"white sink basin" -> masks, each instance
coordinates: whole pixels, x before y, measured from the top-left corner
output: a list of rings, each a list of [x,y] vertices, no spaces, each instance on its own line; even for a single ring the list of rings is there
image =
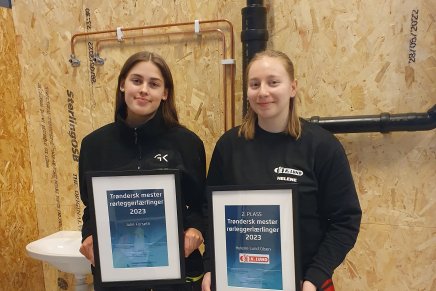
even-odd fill
[[[52,265],[61,271],[74,274],[78,280],[82,279],[91,272],[90,263],[79,251],[81,243],[81,231],[60,231],[32,242],[27,245],[26,248],[27,252],[30,257],[44,261]]]

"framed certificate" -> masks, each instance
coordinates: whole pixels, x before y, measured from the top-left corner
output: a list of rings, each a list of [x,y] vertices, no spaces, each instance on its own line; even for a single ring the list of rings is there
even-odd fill
[[[87,185],[90,198],[90,209],[94,211],[92,218],[95,222],[96,230],[93,237],[94,255],[95,260],[94,285],[103,287],[124,286],[153,286],[161,284],[170,284],[181,283],[185,281],[185,275],[181,200],[179,181],[179,175],[177,170],[156,170],[152,171],[98,172],[87,173]]]
[[[298,232],[296,230],[298,226],[296,208],[297,203],[296,186],[287,184],[280,185],[256,186],[221,186],[208,188],[210,221],[210,241],[212,262],[212,284],[218,291],[240,291],[247,290],[251,291],[272,290],[300,290],[300,274]]]
[[[0,0],[0,7],[11,8],[12,8],[12,0]]]

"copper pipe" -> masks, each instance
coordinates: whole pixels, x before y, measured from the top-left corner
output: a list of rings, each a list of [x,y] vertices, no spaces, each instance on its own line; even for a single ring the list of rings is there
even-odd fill
[[[227,87],[226,68],[223,64],[223,78],[222,82],[224,98],[224,129],[227,130],[229,129],[227,125],[228,116],[227,111]],[[157,34],[143,35],[131,36],[123,37],[123,40],[141,38],[161,36],[182,35],[192,34],[196,32],[189,32],[183,31],[185,32],[166,32]],[[217,32],[220,34],[222,42],[222,55],[225,59],[227,54],[226,44],[226,40],[225,35],[222,30],[218,29],[211,29],[207,30],[202,30],[201,33],[212,33]],[[118,41],[118,38],[112,37],[110,38],[100,39],[96,41],[96,52],[98,55],[100,48],[100,43],[105,42]],[[233,123],[231,126],[234,127]]]
[[[211,20],[199,21],[200,24],[211,23],[224,23],[229,24],[230,34],[231,59],[235,60],[234,55],[234,35],[233,26],[231,22],[225,19],[219,19],[217,20]],[[183,22],[185,23],[166,24],[147,26],[135,27],[127,28],[123,28],[122,31],[128,31],[149,29],[156,28],[165,28],[170,27],[190,25],[194,25],[196,22]],[[235,79],[234,64],[231,68],[231,105],[231,126],[233,127],[235,123],[235,110],[234,106],[235,100],[235,92],[234,81]],[[84,36],[94,35],[108,33],[115,33],[118,31],[116,30],[107,30],[91,32],[79,33],[73,35],[71,39],[71,56],[75,57],[74,45],[76,38]],[[227,104],[225,104],[225,114],[227,110]],[[227,125],[227,119],[226,122]],[[227,129],[227,127],[224,128]]]
[[[153,34],[143,35],[129,36],[123,37],[123,40],[141,38],[143,38],[160,36],[164,36],[179,35],[194,34],[195,32],[186,31],[182,31],[180,32],[168,32]],[[224,43],[223,50],[224,59],[227,53],[225,37],[224,33],[219,29],[211,29],[209,30],[203,30],[199,33],[201,34],[202,33],[217,32],[221,34],[221,37]],[[98,53],[100,49],[100,44],[104,42],[107,42],[118,41],[118,38],[112,37],[108,38],[106,38],[97,40],[95,43],[96,43],[96,47],[95,51]]]
[[[146,26],[126,28],[120,29],[123,31],[142,30],[156,28],[165,28],[170,27],[190,25],[194,25],[196,22],[183,22],[185,23],[166,24]],[[91,32],[77,33],[72,36],[71,41],[71,54],[74,55],[75,53],[74,49],[75,39],[82,36],[86,36],[99,34],[110,33],[115,33],[118,31],[116,30],[106,30]],[[230,45],[232,49],[231,52],[231,58],[234,58],[234,45],[233,26],[231,22],[225,19],[221,20],[213,20],[199,21],[199,23],[212,23],[223,22],[229,24],[231,36]]]

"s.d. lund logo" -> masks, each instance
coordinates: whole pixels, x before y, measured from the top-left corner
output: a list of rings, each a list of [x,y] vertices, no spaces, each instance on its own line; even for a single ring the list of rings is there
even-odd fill
[[[259,254],[248,254],[240,253],[239,256],[239,262],[242,263],[264,264],[269,264],[270,262],[269,255]]]
[[[283,181],[287,181],[297,183],[298,181],[296,177],[290,177],[286,175],[298,176],[297,177],[304,175],[303,171],[296,169],[284,167],[276,167],[275,169],[274,167],[274,172],[278,174],[277,176],[277,180]]]
[[[303,175],[303,171],[291,168],[282,167],[278,167],[274,169],[274,172],[280,174],[288,174],[297,176],[301,176]]]

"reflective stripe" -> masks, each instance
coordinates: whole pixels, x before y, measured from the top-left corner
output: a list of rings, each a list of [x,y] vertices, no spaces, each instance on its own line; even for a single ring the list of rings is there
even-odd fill
[[[322,284],[321,289],[321,290],[326,291],[335,291],[334,285],[332,280],[330,279],[328,279]]]
[[[198,281],[203,278],[204,274],[202,274],[196,277],[186,277],[186,282],[194,282]]]

